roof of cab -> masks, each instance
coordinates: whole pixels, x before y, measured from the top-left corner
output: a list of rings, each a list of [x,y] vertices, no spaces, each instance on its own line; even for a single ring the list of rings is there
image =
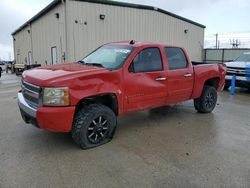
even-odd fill
[[[129,41],[125,41],[113,42],[105,44],[106,45],[121,45],[134,47],[149,46],[155,46],[170,47],[174,47],[181,48],[178,46],[169,45],[165,44],[152,42],[144,42],[131,40]],[[135,43],[131,44],[131,42],[132,41]]]

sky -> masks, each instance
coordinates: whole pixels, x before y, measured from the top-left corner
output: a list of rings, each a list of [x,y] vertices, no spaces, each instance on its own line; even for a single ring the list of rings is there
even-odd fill
[[[192,20],[206,26],[205,33],[205,48],[215,48],[215,34],[218,33],[218,39],[220,42],[220,47],[230,47],[230,39],[231,41],[238,39],[240,42],[240,47],[245,48],[250,48],[250,26],[249,22],[250,18],[250,0],[200,0],[202,1],[194,0],[122,0],[118,1],[149,5],[160,8]],[[0,27],[1,25],[0,34],[0,59],[6,60],[13,59],[13,43],[11,33],[29,19],[41,10],[53,0],[0,0]]]

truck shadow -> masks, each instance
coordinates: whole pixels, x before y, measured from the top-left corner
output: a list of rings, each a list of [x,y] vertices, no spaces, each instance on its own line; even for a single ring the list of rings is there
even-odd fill
[[[207,114],[197,113],[193,106],[193,104],[190,100],[189,102],[185,102],[184,104],[180,104],[172,106],[166,106],[153,109],[147,111],[132,113],[122,117],[118,118],[118,133],[121,134],[126,131],[130,132],[133,131],[137,130],[137,131],[146,127],[155,127],[153,126],[168,128],[172,128],[181,125],[185,126],[189,126],[189,124],[199,124],[199,121],[207,121],[205,122],[211,126],[214,122],[214,114],[212,113]]]
[[[157,132],[161,130],[164,132],[170,132],[167,134],[171,134],[172,129],[177,129],[182,127],[183,130],[186,129],[185,126],[191,126],[185,122],[187,118],[191,122],[195,122],[196,118],[200,119],[204,117],[210,121],[205,124],[213,124],[213,114],[197,114],[192,105],[186,102],[183,106],[183,104],[172,106],[168,106],[162,107],[140,112],[132,113],[118,118],[117,130],[112,143],[115,143],[117,139],[119,140],[125,139],[121,137],[126,137],[131,134],[134,135],[140,134],[142,133],[149,134],[148,131],[155,131]],[[55,150],[78,150],[81,148],[74,143],[70,133],[56,133],[38,130],[35,133],[37,138],[41,141],[45,147],[58,148]],[[31,137],[34,137],[34,134],[29,133]],[[42,143],[39,141],[38,145]]]

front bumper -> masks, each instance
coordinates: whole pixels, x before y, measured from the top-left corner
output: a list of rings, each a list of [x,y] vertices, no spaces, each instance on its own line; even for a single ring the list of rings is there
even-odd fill
[[[75,108],[74,106],[64,107],[40,107],[36,109],[30,106],[25,100],[22,93],[20,91],[17,96],[18,98],[18,104],[23,120],[27,123],[29,123],[39,128],[50,131],[57,132],[70,132],[72,128],[72,125],[74,116]]]

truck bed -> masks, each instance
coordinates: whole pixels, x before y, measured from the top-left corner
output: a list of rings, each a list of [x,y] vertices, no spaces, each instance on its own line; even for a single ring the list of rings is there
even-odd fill
[[[204,83],[207,81],[207,77],[208,75],[212,78],[217,78],[219,82],[218,87],[216,88],[218,91],[221,90],[222,87],[225,80],[225,73],[226,69],[224,64],[222,63],[215,63],[217,64],[212,63],[196,62],[192,62],[193,66],[194,74],[194,89],[193,98],[198,98],[201,94]]]
[[[202,65],[215,64],[224,64],[221,62],[213,62],[215,63],[207,62],[201,62],[193,61],[191,62],[193,66]]]

